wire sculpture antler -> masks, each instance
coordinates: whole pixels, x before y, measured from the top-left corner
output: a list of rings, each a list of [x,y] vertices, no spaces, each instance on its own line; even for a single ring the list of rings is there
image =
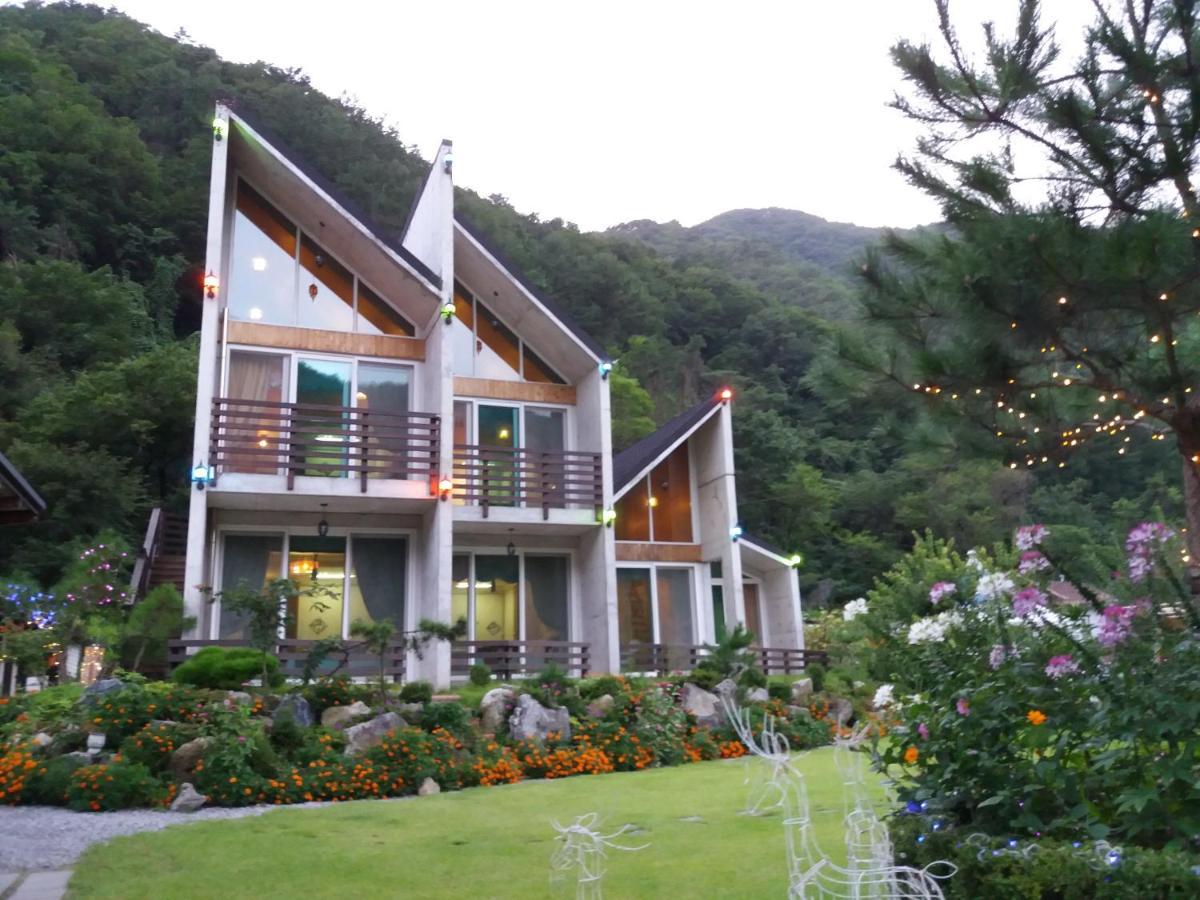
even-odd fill
[[[626,846],[615,843],[615,839],[630,831],[634,826],[627,824],[608,834],[602,834],[593,827],[598,823],[597,813],[588,813],[576,818],[573,823],[564,826],[551,819],[551,824],[558,833],[555,839],[556,847],[550,862],[552,881],[560,879],[573,869],[576,874],[576,900],[602,900],[602,879],[605,872],[604,862],[607,850],[636,851],[645,849],[650,845]]]
[[[944,894],[938,881],[952,876],[958,869],[949,861],[938,860],[922,868],[895,865],[888,828],[877,816],[865,790],[865,769],[861,755],[855,752],[866,736],[866,728],[834,741],[835,760],[843,781],[847,865],[837,865],[822,851],[814,836],[804,775],[795,767],[786,737],[777,732],[773,718],[766,715],[760,735],[755,735],[748,710],[743,710],[730,698],[722,697],[724,710],[739,739],[751,754],[769,765],[771,775],[754,809],[759,809],[767,796],[779,798],[774,804],[783,807],[789,882],[789,899],[800,900],[811,898],[837,898],[841,900],[892,900],[899,897],[915,900],[943,900]]]

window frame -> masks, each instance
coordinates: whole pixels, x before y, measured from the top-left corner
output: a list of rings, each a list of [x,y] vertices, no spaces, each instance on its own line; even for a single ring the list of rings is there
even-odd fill
[[[526,642],[526,557],[566,557],[568,561],[567,633],[566,642],[580,642],[580,616],[578,606],[579,600],[577,556],[575,548],[542,548],[526,550],[517,547],[515,555],[518,559],[517,634],[516,641]],[[468,556],[467,589],[467,632],[462,639],[469,641],[486,641],[495,639],[475,636],[476,594],[476,556],[507,556],[507,548],[488,545],[466,547],[452,547],[451,557]],[[453,579],[453,561],[449,578]]]
[[[669,541],[655,539],[653,507],[649,510],[648,523],[648,537],[645,541],[615,538],[618,543],[636,544],[641,543],[657,543],[679,545],[687,545],[703,543],[697,538],[700,534],[698,504],[698,487],[695,462],[692,443],[689,439],[685,444],[688,456],[688,484],[692,539],[688,541]],[[618,500],[614,501],[614,509],[634,490],[634,486],[639,482],[643,484],[649,498],[654,496],[653,487],[650,482],[653,472],[680,448],[676,446],[656,459],[643,476],[630,484]]]
[[[514,328],[488,304],[488,308],[503,327],[516,337],[519,369],[515,370],[516,380],[531,384],[546,384],[562,386],[569,386],[570,382],[566,379],[546,360],[544,355],[528,344],[518,329]],[[479,307],[482,302],[477,294],[460,279],[456,277],[454,281],[454,292],[461,295],[470,302],[472,311],[470,332],[472,337],[472,348],[470,373],[464,377],[478,377],[475,364],[478,356],[477,342],[483,339],[479,337]],[[525,373],[525,353],[526,347],[558,381],[544,381],[527,379]],[[456,315],[455,320],[461,322]]]
[[[616,569],[645,570],[650,571],[650,598],[653,644],[662,645],[659,605],[658,576],[658,569],[682,571],[690,572],[690,617],[692,636],[691,646],[698,646],[704,643],[701,636],[707,629],[703,627],[706,623],[700,618],[699,599],[702,588],[698,564],[627,561],[617,561]],[[620,603],[616,604],[618,617]],[[618,635],[620,626],[618,621]]]

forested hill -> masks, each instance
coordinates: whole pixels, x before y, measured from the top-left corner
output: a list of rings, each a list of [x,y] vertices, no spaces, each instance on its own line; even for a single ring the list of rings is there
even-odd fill
[[[107,531],[136,541],[152,505],[184,506],[190,464],[197,325],[204,244],[213,103],[219,98],[253,114],[383,226],[399,233],[427,163],[393,131],[350,102],[320,94],[302,72],[222,61],[212,50],[157,33],[121,14],[91,5],[0,6],[0,445],[47,499],[52,513],[37,527],[0,531],[0,578],[27,577],[49,586],[80,545]],[[1075,488],[1001,470],[993,458],[964,459],[957,436],[938,432],[916,446],[913,411],[825,395],[818,369],[831,370],[829,318],[844,318],[853,301],[850,283],[787,256],[789,241],[755,241],[779,257],[778,284],[748,274],[738,253],[712,248],[678,252],[621,234],[585,234],[566,222],[517,213],[504,200],[459,191],[457,204],[540,289],[555,297],[621,361],[612,377],[615,441],[623,446],[722,384],[734,386],[739,503],[745,528],[809,557],[803,580],[843,599],[857,594],[910,543],[912,529],[928,527],[966,543],[994,540],[1047,497],[1089,516],[1140,489],[1138,478],[1090,477]]]

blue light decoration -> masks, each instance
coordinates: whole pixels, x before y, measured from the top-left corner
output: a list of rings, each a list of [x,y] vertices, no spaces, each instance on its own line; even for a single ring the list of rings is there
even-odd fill
[[[1018,845],[1018,841],[1014,838],[1015,839],[1009,839],[1008,846],[1013,849],[1016,849]]]
[[[191,482],[196,485],[198,490],[202,490],[213,481],[213,469],[202,462],[198,462],[191,470]]]
[[[744,530],[740,524],[735,524],[730,530],[730,536],[732,541],[736,542],[744,535]]]
[[[921,812],[921,804],[914,800],[909,800],[906,805],[906,811],[911,814],[917,814]]]
[[[607,380],[608,377],[613,368],[613,361],[606,360],[599,363],[598,369],[602,380]]]
[[[1114,849],[1108,852],[1105,856],[1105,861],[1109,866],[1114,867],[1118,866],[1122,860],[1121,854],[1118,850]]]

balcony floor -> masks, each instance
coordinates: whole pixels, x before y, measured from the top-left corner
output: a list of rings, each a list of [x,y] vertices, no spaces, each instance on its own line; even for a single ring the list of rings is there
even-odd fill
[[[216,508],[251,510],[268,509],[276,511],[312,511],[315,502],[326,503],[330,512],[392,513],[425,512],[438,498],[430,492],[427,480],[368,479],[366,492],[362,492],[360,479],[311,476],[296,476],[293,490],[288,490],[286,476],[234,473],[222,473],[216,483],[206,490],[208,507]]]
[[[481,534],[542,534],[579,535],[601,526],[597,523],[595,511],[591,509],[550,509],[548,518],[544,517],[542,509],[489,505],[487,517],[483,516],[483,507],[476,505],[454,505],[453,526],[455,532]]]

